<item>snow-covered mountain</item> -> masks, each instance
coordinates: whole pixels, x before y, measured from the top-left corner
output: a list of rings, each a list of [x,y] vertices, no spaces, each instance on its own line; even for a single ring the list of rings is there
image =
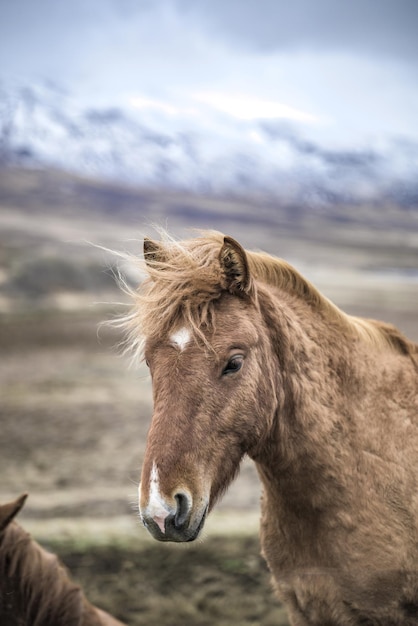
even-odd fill
[[[302,126],[271,120],[240,120],[206,110],[199,115],[183,112],[180,116],[162,107],[135,108],[127,106],[98,107],[84,106],[56,85],[48,84],[12,87],[0,83],[0,164],[58,167],[68,171],[147,186],[210,192],[265,193],[282,199],[313,204],[335,202],[375,201],[384,198],[409,207],[418,207],[418,143],[398,137],[361,147],[327,145],[305,134]]]

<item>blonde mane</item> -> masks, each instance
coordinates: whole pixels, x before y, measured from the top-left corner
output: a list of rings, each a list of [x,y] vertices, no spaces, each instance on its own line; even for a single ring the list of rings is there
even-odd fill
[[[137,291],[130,290],[134,303],[131,313],[120,320],[120,326],[128,333],[127,348],[138,356],[142,355],[144,337],[153,338],[163,335],[185,323],[194,330],[196,336],[205,340],[202,328],[211,324],[214,304],[226,288],[225,276],[219,261],[219,254],[224,241],[224,235],[216,231],[205,231],[198,237],[183,241],[176,241],[162,231],[162,242],[157,244],[157,252],[146,259],[146,278]],[[390,347],[403,353],[412,353],[412,346],[394,326],[347,315],[323,295],[293,267],[284,260],[265,253],[246,251],[251,276],[254,282],[278,288],[302,300],[344,332],[355,336],[379,348]]]
[[[302,299],[326,319],[340,326],[344,330],[361,338],[377,348],[391,347],[402,353],[409,353],[412,347],[407,340],[394,326],[373,320],[352,316],[345,313],[327,298],[292,266],[284,260],[265,253],[247,252],[251,272],[259,280],[269,285],[275,286]]]

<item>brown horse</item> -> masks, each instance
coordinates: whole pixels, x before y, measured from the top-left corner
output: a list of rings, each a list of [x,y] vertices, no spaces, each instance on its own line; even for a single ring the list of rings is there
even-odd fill
[[[26,498],[25,494],[15,501],[0,506],[0,626],[124,626],[121,622],[89,603],[80,588],[70,580],[66,570],[56,556],[46,551],[25,532],[13,519],[22,507]]]
[[[151,371],[154,396],[154,413],[148,437],[140,488],[140,514],[145,526],[158,541],[193,541],[200,533],[207,515],[238,472],[241,459],[247,454],[255,461],[263,485],[261,543],[279,598],[285,603],[293,626],[418,625],[418,348],[391,325],[347,315],[325,298],[288,263],[265,254],[246,252],[234,239],[212,232],[184,242],[144,240],[144,256],[149,276],[135,294],[134,308],[124,322],[136,351],[144,355]]]

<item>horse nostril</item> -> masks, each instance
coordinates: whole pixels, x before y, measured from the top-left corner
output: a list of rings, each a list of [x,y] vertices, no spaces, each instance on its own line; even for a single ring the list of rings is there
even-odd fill
[[[174,517],[174,525],[176,529],[181,529],[186,523],[188,519],[191,508],[191,502],[190,498],[187,494],[180,492],[174,496],[177,504],[177,508],[176,513]]]

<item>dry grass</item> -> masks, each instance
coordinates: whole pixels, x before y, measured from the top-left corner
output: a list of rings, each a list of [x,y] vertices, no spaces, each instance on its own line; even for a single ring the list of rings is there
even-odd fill
[[[213,536],[203,542],[190,546],[144,544],[132,541],[128,548],[116,545],[99,546],[92,544],[81,549],[72,541],[56,544],[51,543],[50,547],[58,552],[75,577],[82,585],[91,601],[112,612],[132,626],[146,625],[151,626],[225,626],[251,624],[267,626],[286,626],[288,622],[284,610],[275,599],[269,583],[269,574],[259,552],[259,546],[256,536]]]

